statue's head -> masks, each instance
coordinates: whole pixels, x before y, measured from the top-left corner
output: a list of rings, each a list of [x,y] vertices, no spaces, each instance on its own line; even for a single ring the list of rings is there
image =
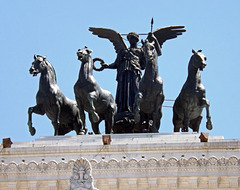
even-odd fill
[[[205,68],[207,64],[206,63],[207,58],[206,57],[202,52],[202,50],[195,51],[194,48],[192,51],[193,55],[192,57],[194,61],[193,62],[193,67],[197,68],[195,69],[200,69],[201,71]]]
[[[43,71],[45,69],[46,63],[45,65],[46,56],[34,55],[34,62],[33,60],[32,65],[29,70],[30,74],[33,74],[31,75],[35,76],[39,73]]]
[[[127,36],[127,39],[131,42],[132,39],[135,39],[137,43],[139,40],[139,35],[138,34],[134,32],[130,32]]]
[[[87,48],[85,45],[85,48],[80,49],[79,48],[77,52],[78,60],[82,61],[80,62],[85,62],[89,60],[89,57],[92,52],[92,50]]]

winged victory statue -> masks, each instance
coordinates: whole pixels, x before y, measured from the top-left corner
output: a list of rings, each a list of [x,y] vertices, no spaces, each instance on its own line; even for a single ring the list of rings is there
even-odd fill
[[[161,49],[164,42],[170,39],[176,38],[181,35],[186,31],[184,26],[170,26],[157,29],[152,32],[153,20],[152,18],[151,28],[151,32],[147,34],[138,34],[134,32],[127,33],[127,37],[130,45],[129,48],[124,41],[122,36],[126,34],[121,34],[114,30],[106,28],[89,27],[89,31],[101,38],[107,39],[112,43],[117,54],[115,61],[113,63],[109,64],[102,62],[100,68],[94,70],[101,71],[107,69],[117,69],[117,87],[115,100],[117,105],[117,112],[115,116],[114,128],[113,129],[114,133],[131,133],[135,125],[134,120],[134,107],[135,97],[138,92],[139,88],[139,84],[142,74],[141,70],[144,70],[146,65],[146,59],[144,53],[143,47],[138,47],[139,35],[147,35],[147,39],[152,42],[153,41],[157,42],[154,43],[158,56],[162,55],[161,54]]]

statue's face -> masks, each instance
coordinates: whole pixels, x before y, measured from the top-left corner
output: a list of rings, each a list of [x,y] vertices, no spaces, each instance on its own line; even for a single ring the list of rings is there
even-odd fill
[[[138,40],[137,38],[133,36],[129,36],[128,39],[131,46],[135,46],[137,44]]]
[[[89,59],[90,53],[93,51],[87,48],[82,48],[84,49],[79,49],[77,52],[78,60],[80,60],[82,62],[87,62]]]

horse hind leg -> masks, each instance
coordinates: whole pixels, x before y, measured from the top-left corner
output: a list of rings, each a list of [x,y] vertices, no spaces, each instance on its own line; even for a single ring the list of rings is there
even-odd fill
[[[194,132],[199,132],[199,130],[202,118],[202,115],[200,115],[200,116],[190,121],[190,127],[193,131]]]
[[[51,121],[54,128],[54,136],[62,135],[59,133],[60,131],[59,129],[61,124],[60,123],[60,117],[61,109],[60,102],[58,101],[56,101],[55,105],[51,107],[51,111],[55,114],[54,117],[55,118]]]
[[[93,122],[97,123],[100,119],[99,115],[96,113],[94,103],[94,98],[96,101],[97,97],[97,93],[95,91],[88,94],[88,99],[90,106],[90,114],[92,118]]]
[[[107,113],[105,115],[105,134],[110,134],[112,133],[112,129],[114,124],[114,118],[115,110],[111,108],[112,109],[106,110]]]
[[[182,127],[183,123],[182,119],[180,119],[175,111],[173,111],[173,117],[172,121],[174,126],[174,132],[180,132],[180,128]]]
[[[71,130],[72,132],[72,126],[71,125],[59,124],[58,125],[58,135],[61,136],[62,136],[70,132]]]
[[[159,110],[159,116],[156,123],[157,131],[159,131],[161,123],[162,113],[162,105]]]

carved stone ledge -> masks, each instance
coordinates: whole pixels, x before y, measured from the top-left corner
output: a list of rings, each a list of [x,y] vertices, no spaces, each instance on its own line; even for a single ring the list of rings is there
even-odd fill
[[[95,160],[91,160],[90,163],[93,170],[94,175],[100,174],[115,173],[135,173],[148,171],[149,172],[161,172],[164,176],[164,173],[175,172],[209,172],[240,171],[240,159],[234,156],[228,158],[222,158],[218,159],[215,157],[196,159],[194,156],[188,159],[182,158],[181,159],[171,158],[167,160],[162,158],[158,161],[155,157],[148,160],[143,159],[141,160],[132,159],[128,160],[122,160],[118,161],[114,159],[107,161],[103,161],[98,162]],[[46,175],[46,174],[51,175],[55,174],[58,175],[71,175],[72,170],[74,166],[75,160],[71,160],[68,162],[59,162],[51,161],[47,163],[43,162],[38,163],[34,162],[26,163],[22,163],[18,164],[14,162],[8,164],[0,163],[0,177],[12,176],[16,175],[21,176]],[[231,182],[234,184],[235,182]]]

